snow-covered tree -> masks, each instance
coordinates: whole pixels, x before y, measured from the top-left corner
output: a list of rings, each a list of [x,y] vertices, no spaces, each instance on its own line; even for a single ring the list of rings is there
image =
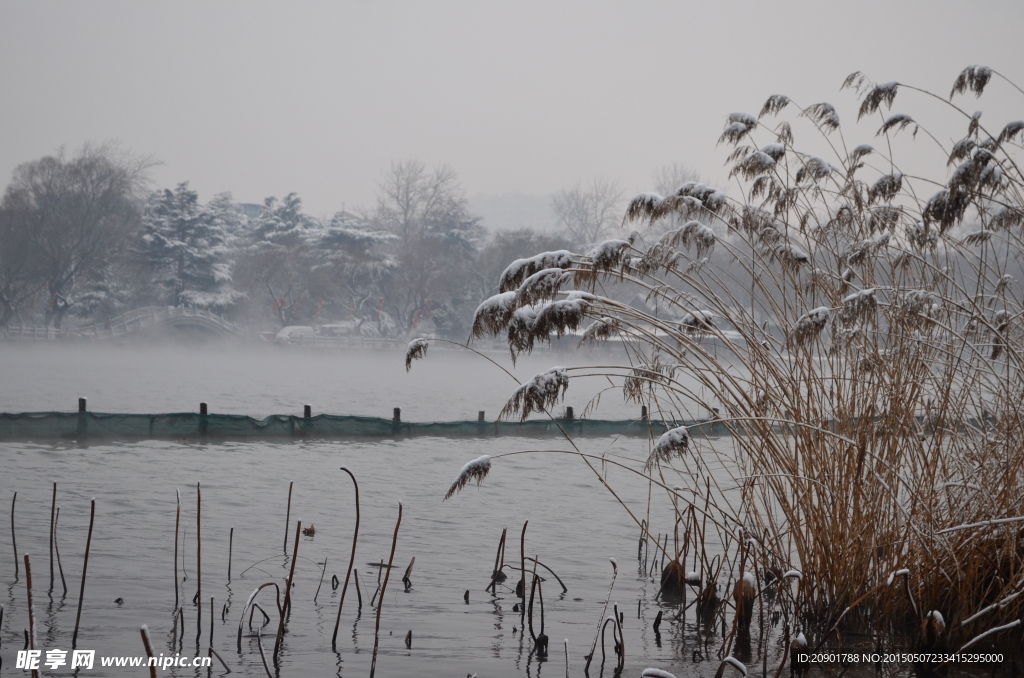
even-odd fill
[[[38,265],[36,284],[41,281],[46,292],[46,321],[59,329],[63,318],[75,303],[76,284],[102,269],[118,256],[134,235],[138,226],[142,189],[151,160],[126,154],[116,147],[87,145],[71,157],[62,152],[17,166],[3,197],[2,206],[6,223],[2,232],[4,257],[13,257],[11,266],[5,265],[3,315],[9,316],[26,300],[24,291],[33,291],[37,284],[22,285],[26,271]]]
[[[222,309],[234,303],[240,295],[232,288],[229,255],[230,233],[244,216],[232,203],[230,194],[218,195],[206,205],[200,205],[197,193],[189,189],[186,181],[172,191],[168,189],[152,195],[144,214],[139,252],[151,271],[152,281],[163,290],[162,299],[172,305],[189,305]]]

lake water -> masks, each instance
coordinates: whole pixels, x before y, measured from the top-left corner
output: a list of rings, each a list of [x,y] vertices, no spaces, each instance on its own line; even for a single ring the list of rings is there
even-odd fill
[[[658,585],[637,559],[639,527],[579,457],[545,452],[498,459],[481,487],[471,485],[447,502],[442,497],[463,464],[472,458],[522,450],[571,450],[565,440],[503,439],[422,438],[391,441],[195,444],[155,441],[95,445],[0,443],[0,497],[7,511],[16,491],[17,551],[31,554],[39,647],[70,649],[92,497],[97,507],[78,646],[103,656],[144,654],[138,626],[148,623],[157,654],[206,655],[211,597],[215,598],[214,647],[238,675],[265,676],[256,640],[247,630],[238,653],[235,636],[245,600],[258,585],[287,578],[295,521],[316,525],[316,535],[300,539],[290,622],[275,676],[368,676],[374,640],[375,611],[369,606],[379,570],[369,565],[388,558],[399,502],[404,506],[392,575],[383,599],[377,676],[565,676],[564,639],[568,639],[570,675],[581,675],[606,599],[614,557],[620,567],[611,598],[623,614],[628,677],[651,665],[685,676],[713,676],[722,634],[699,642],[692,612],[678,624],[668,621],[677,608],[666,608],[660,637],[652,631]],[[149,412],[195,410],[202,399],[215,412],[252,414],[297,413],[309,401],[317,412],[388,416],[396,406],[409,421],[473,419],[479,409],[494,417],[516,385],[506,374],[479,358],[434,349],[406,375],[401,352],[300,352],[281,350],[71,348],[0,345],[0,411],[72,410],[83,395],[95,411]],[[545,631],[552,641],[547,662],[532,656],[512,589],[500,585],[496,595],[485,592],[502,528],[509,528],[506,563],[518,563],[520,529],[529,520],[524,549],[557,572],[569,590],[565,594],[551,577],[544,582]],[[0,579],[4,585],[0,656],[11,671],[27,625],[25,577],[15,578],[11,533],[0,529]],[[337,652],[330,649],[340,590],[331,590],[331,575],[345,579],[354,518],[352,483],[339,467],[350,467],[360,482],[362,517],[356,560],[364,598],[361,612],[351,586],[345,602]],[[624,469],[595,466],[638,518],[647,516],[648,484]],[[173,645],[175,488],[181,492],[184,641]],[[55,481],[60,512],[58,543],[69,591],[48,593],[50,497]],[[647,440],[606,438],[581,442],[586,453],[620,455],[639,468],[649,452]],[[521,359],[514,373],[526,378],[553,365],[607,363],[608,356],[539,354]],[[596,417],[615,419],[637,416],[618,390],[605,393]],[[202,608],[191,604],[197,590],[196,532],[197,482],[202,484]],[[595,378],[573,382],[566,401],[580,410],[607,382]],[[650,515],[652,532],[668,532],[673,524],[669,504],[656,493]],[[268,653],[277,628],[270,590],[257,599],[275,618],[262,635]],[[609,640],[609,661],[601,671],[599,650],[589,675],[612,675],[615,664]],[[80,675],[144,675],[145,669],[101,669]],[[411,590],[405,591],[400,576],[415,556]],[[169,669],[160,675],[206,675],[206,669]],[[769,667],[777,666],[781,643],[777,638],[769,649]],[[290,523],[285,524],[289,481],[295,481]],[[232,579],[228,580],[229,531],[233,526]],[[67,667],[43,675],[70,675]],[[324,584],[313,602],[323,570]]]

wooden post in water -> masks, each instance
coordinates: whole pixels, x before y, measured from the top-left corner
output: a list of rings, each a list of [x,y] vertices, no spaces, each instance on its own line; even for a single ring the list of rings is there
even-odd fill
[[[311,411],[311,406],[310,404],[306,404],[305,406],[304,404],[304,419],[311,419],[312,416]]]
[[[200,416],[207,416],[208,414],[208,404],[204,402],[200,402]]]
[[[233,536],[234,528],[231,526],[229,536],[229,550],[228,573],[228,581],[231,582],[231,566],[233,546]]]
[[[485,422],[485,411],[479,411],[478,414],[478,422]]]
[[[641,406],[641,418],[644,422],[649,420],[648,409],[646,405]]]
[[[567,406],[565,412],[565,420],[574,420],[574,410],[572,406]]]
[[[86,418],[87,414],[87,402],[86,398],[79,397],[78,402],[78,412],[77,433],[80,435],[85,435],[87,431],[87,422]]]
[[[401,409],[397,407],[393,409],[393,421],[396,422],[400,422],[401,420]]]

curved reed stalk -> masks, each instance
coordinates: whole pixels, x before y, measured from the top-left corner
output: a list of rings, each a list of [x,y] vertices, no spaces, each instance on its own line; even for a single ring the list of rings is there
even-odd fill
[[[336,650],[336,641],[340,624],[341,614],[350,577],[353,570],[358,537],[360,518],[360,512],[359,491],[358,484],[354,475],[350,470],[345,467],[341,467],[340,470],[345,471],[353,481],[355,494],[355,501],[356,515],[350,559],[345,580],[340,598],[338,612],[334,629],[332,636],[332,650]],[[360,610],[362,605],[362,597],[358,587],[358,577],[356,584]]]

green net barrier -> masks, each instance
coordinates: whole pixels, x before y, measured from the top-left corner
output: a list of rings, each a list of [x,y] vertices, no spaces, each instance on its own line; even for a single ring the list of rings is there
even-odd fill
[[[396,438],[418,436],[451,437],[553,437],[562,436],[562,431],[573,437],[608,437],[613,436],[658,437],[670,427],[661,421],[631,420],[618,421],[585,419],[531,420],[523,422],[500,422],[466,421],[423,423],[402,422],[379,418],[320,414],[309,418],[290,415],[272,415],[262,419],[241,415],[183,413],[141,414],[43,412],[39,413],[0,413],[0,440],[30,441],[34,440],[94,438],[174,439],[204,437],[227,439],[348,438]],[[691,434],[726,434],[725,427],[711,422],[679,422],[673,425],[692,426]]]

